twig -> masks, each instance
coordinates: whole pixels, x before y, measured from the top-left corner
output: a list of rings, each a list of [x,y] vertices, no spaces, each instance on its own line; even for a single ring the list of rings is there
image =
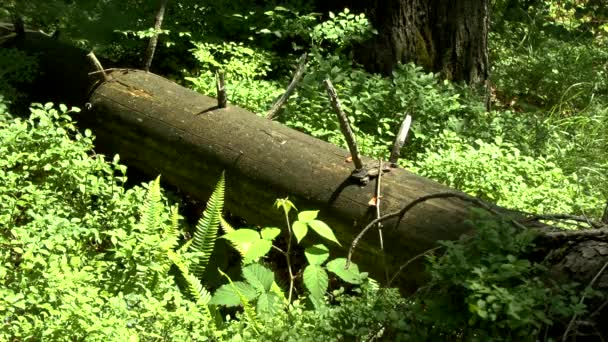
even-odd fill
[[[159,8],[157,14],[155,18],[154,29],[154,35],[150,39],[146,52],[144,63],[144,70],[148,73],[154,56],[155,51],[158,41],[159,32],[161,28],[164,15],[166,7],[168,0],[160,0]]]
[[[380,204],[381,206],[381,191],[382,167],[382,159],[378,159],[378,170],[379,170],[377,179],[376,184],[376,195],[375,193],[376,199],[375,203],[376,211],[376,217],[377,219],[381,217]],[[384,248],[383,236],[383,232],[382,230],[383,226],[381,222],[378,222],[378,228],[380,248],[381,252],[383,265],[385,276],[385,281],[389,284],[388,265],[387,267],[386,254]]]
[[[608,260],[603,266],[597,273],[586,288],[591,289],[597,280],[608,266]],[[578,314],[574,314],[567,327],[566,331],[565,331],[563,336],[562,341],[566,341],[568,336],[569,332],[571,329]],[[579,306],[582,305],[585,299],[586,293],[585,295],[584,293],[579,302]]]
[[[103,81],[108,81],[109,79],[108,75],[105,73],[103,68],[101,64],[93,52],[94,51],[89,52],[86,57],[88,58],[92,65],[100,74],[100,80]]]
[[[111,71],[136,71],[139,69],[129,68],[107,68],[105,69],[93,71],[88,73],[88,75],[94,75],[100,73]]]
[[[401,125],[398,133],[395,139],[389,160],[391,167],[397,167],[397,163],[399,158],[401,149],[403,146],[407,137],[412,121],[412,117],[408,114],[407,114]]]
[[[356,144],[356,141],[347,117],[343,111],[335,89],[333,85],[329,79],[326,79],[324,82],[334,110],[337,113],[341,131],[345,138],[355,166],[357,170],[362,170],[363,166],[358,148]]]
[[[608,225],[608,201],[607,199],[603,214],[601,220],[601,222],[607,225]]]
[[[217,95],[218,104],[218,108],[226,108],[227,104],[227,97],[225,85],[224,72],[223,70],[219,70],[217,73],[216,81]]]
[[[542,215],[535,215],[523,221],[526,222],[536,221],[543,220],[567,220],[586,223],[590,226],[594,228],[599,228],[605,225],[602,223],[595,222],[586,217],[582,216],[571,215],[565,214],[546,214]]]
[[[305,71],[306,67],[307,57],[307,53],[304,53],[299,60],[299,64],[293,77],[291,82],[287,88],[285,92],[271,108],[267,113],[266,118],[271,121],[281,108],[287,101],[292,94],[295,89],[297,85],[301,80]]]
[[[284,209],[285,216],[287,224],[288,232],[288,241],[287,250],[285,254],[290,280],[288,299],[288,303],[291,304],[292,297],[294,288],[294,283],[295,277],[293,273],[291,262],[291,257],[292,241],[293,239],[291,226],[289,220],[289,215],[288,211]]]
[[[472,203],[486,210],[495,215],[501,215],[497,211],[493,209],[487,204],[478,199],[465,194],[452,192],[442,192],[440,193],[431,194],[419,197],[408,204],[399,211],[387,214],[379,218],[372,220],[355,238],[352,243],[348,253],[348,257],[346,265],[347,269],[350,266],[352,255],[357,245],[361,239],[367,232],[367,231],[378,223],[392,218],[399,217],[399,218],[395,226],[397,226],[405,214],[414,207],[419,204],[432,199],[449,198],[457,198],[464,201]],[[525,228],[521,224],[511,219],[511,223],[519,228]]]
[[[402,270],[403,270],[413,262],[420,258],[433,252],[443,247],[444,246],[438,246],[433,248],[432,248],[425,251],[413,257],[408,260],[402,265],[399,268],[387,284],[388,288],[397,277]]]

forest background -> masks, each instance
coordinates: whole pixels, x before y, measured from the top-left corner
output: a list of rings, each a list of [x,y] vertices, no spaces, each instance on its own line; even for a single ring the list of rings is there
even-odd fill
[[[381,286],[358,271],[346,274],[328,259],[331,250],[324,245],[288,250],[297,227],[304,225],[333,243],[332,235],[318,225],[314,212],[295,212],[288,200],[279,200],[277,215],[286,215],[286,226],[277,231],[269,226],[244,239],[221,223],[223,179],[199,223],[179,220],[176,194],[160,195],[157,181],[139,186],[127,183],[126,170],[117,157],[107,161],[94,155],[91,131],[78,132],[65,107],[34,106],[28,119],[10,115],[27,97],[17,90],[36,74],[36,58],[14,49],[0,50],[2,184],[0,217],[2,254],[2,339],[9,340],[320,340],[419,340],[548,339],[588,333],[599,337],[601,328],[572,324],[576,317],[592,317],[599,312],[586,309],[582,296],[601,297],[585,284],[547,284],[543,264],[528,260],[533,237],[475,212],[471,218],[480,229],[475,239],[443,244],[445,253],[428,257],[429,285],[408,297]],[[308,1],[168,1],[161,30],[151,29],[159,8],[156,1],[11,1],[0,6],[0,17],[10,18],[17,12],[28,26],[48,32],[124,66],[142,67],[148,39],[158,34],[159,42],[150,70],[206,95],[216,96],[216,71],[224,70],[229,102],[263,116],[285,89],[301,53],[308,52],[307,71],[293,95],[274,120],[342,147],[347,147],[321,82],[328,76],[335,85],[363,155],[386,159],[405,113],[415,118],[399,164],[413,172],[501,206],[538,214],[565,213],[599,221],[606,218],[608,173],[608,6],[595,0],[536,1],[512,0],[492,1],[489,37],[489,82],[481,86],[453,80],[412,63],[399,64],[388,74],[371,73],[353,59],[358,45],[378,33],[363,13]],[[233,246],[243,263],[228,266],[223,260]],[[294,252],[288,275],[275,260]],[[253,241],[265,246],[251,256],[241,245]],[[227,246],[217,252],[216,235],[222,233]],[[227,276],[204,272],[220,267]],[[561,222],[565,228],[578,229],[575,223]]]

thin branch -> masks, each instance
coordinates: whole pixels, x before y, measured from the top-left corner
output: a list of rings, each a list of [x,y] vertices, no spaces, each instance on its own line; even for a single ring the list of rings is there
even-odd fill
[[[111,71],[136,71],[139,69],[127,68],[107,68],[105,69],[93,71],[88,73],[88,75],[94,75],[100,73]]]
[[[391,167],[396,167],[400,154],[401,149],[404,144],[411,126],[412,118],[408,113],[403,121],[401,125],[398,133],[395,139],[389,160]]]
[[[325,79],[324,83],[331,101],[332,106],[338,116],[341,131],[345,138],[354,163],[357,170],[362,170],[363,166],[358,148],[356,142],[355,137],[353,133],[349,122],[347,117],[342,108],[335,89],[333,85],[329,79]]]
[[[227,104],[227,97],[225,85],[224,71],[220,69],[217,73],[216,78],[217,97],[218,103],[218,108],[226,108]]]
[[[347,269],[350,266],[352,255],[357,245],[361,239],[367,232],[370,229],[380,222],[382,222],[392,218],[398,217],[398,220],[395,226],[398,226],[404,215],[415,206],[426,201],[433,199],[457,198],[466,202],[472,203],[490,212],[495,215],[501,215],[497,211],[492,208],[486,203],[478,199],[465,194],[453,192],[443,192],[439,193],[431,194],[419,197],[414,200],[398,211],[383,216],[373,220],[356,236],[352,243],[348,253],[348,257],[346,265]],[[512,219],[510,222],[519,228],[526,228]]]
[[[286,256],[286,252],[284,251],[280,248],[273,245],[271,247],[273,248],[285,256]]]
[[[438,246],[433,248],[432,248],[425,251],[419,254],[408,260],[402,265],[401,265],[397,271],[390,280],[387,285],[388,288],[401,272],[408,266],[413,262],[420,258],[429,254],[443,247],[444,246]]]
[[[297,85],[301,80],[304,74],[306,67],[307,57],[307,53],[304,53],[299,60],[299,64],[293,77],[290,83],[285,92],[279,99],[271,108],[267,113],[266,118],[271,121],[281,108],[287,101],[292,94],[295,89]]]
[[[160,0],[159,8],[157,14],[155,18],[154,29],[154,35],[150,39],[146,52],[144,63],[144,71],[148,72],[152,63],[155,51],[158,41],[159,32],[161,28],[164,15],[166,7],[168,0]]]
[[[601,220],[601,222],[607,225],[608,225],[608,201],[607,199],[603,214]]]
[[[108,75],[102,70],[104,70],[101,64],[93,52],[92,51],[86,55],[87,58],[95,69],[100,75],[100,80],[103,81],[108,81],[109,79]]]
[[[377,219],[381,217],[380,204],[381,206],[381,191],[382,167],[382,159],[378,159],[378,170],[379,170],[377,179],[376,184],[376,195],[375,193],[376,199],[375,203],[376,211],[376,217]],[[383,226],[380,221],[377,226],[378,228],[380,248],[382,257],[382,261],[385,275],[385,279],[386,283],[389,283],[388,266],[387,267],[386,254],[384,249],[383,232],[382,230]]]
[[[591,289],[597,280],[608,266],[608,260],[603,266],[597,273],[586,288]],[[577,315],[578,314],[574,314],[567,327],[566,331],[565,331],[563,336],[562,341],[566,341],[569,333],[576,319]],[[584,293],[579,302],[579,305],[582,305],[585,299],[586,295]]]
[[[543,220],[568,220],[577,222],[581,222],[585,223],[594,228],[600,228],[605,225],[602,223],[595,222],[584,216],[580,216],[564,214],[546,214],[542,215],[535,215],[523,221],[524,222],[529,222]]]

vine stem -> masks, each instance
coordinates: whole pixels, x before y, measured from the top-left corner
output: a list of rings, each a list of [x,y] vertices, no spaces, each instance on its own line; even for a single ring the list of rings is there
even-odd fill
[[[285,254],[288,267],[288,271],[290,276],[290,282],[288,298],[288,303],[291,304],[292,300],[293,291],[294,285],[294,280],[295,278],[293,274],[291,262],[292,236],[292,231],[291,226],[289,220],[289,216],[288,211],[284,208],[286,223],[287,221],[288,235],[288,242],[287,251]]]

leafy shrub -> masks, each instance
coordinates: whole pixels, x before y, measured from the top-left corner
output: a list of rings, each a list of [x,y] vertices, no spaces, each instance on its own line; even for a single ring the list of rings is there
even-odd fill
[[[418,161],[411,163],[412,171],[473,195],[490,200],[502,206],[538,213],[590,213],[599,214],[601,206],[597,193],[578,185],[577,174],[567,175],[549,158],[523,156],[517,148],[497,137],[493,144],[477,140],[473,146],[468,144],[454,133],[447,131],[439,136],[426,152],[419,156]]]
[[[501,221],[488,217],[488,213],[476,209],[472,213],[471,222],[476,228],[476,234],[469,237],[463,237],[457,242],[451,241],[442,243],[446,248],[446,253],[439,257],[429,257],[429,272],[432,279],[419,294],[417,303],[419,312],[416,318],[426,323],[427,329],[432,327],[431,334],[437,335],[458,333],[464,341],[494,340],[505,341],[536,341],[546,329],[584,311],[584,307],[579,304],[578,297],[573,284],[554,285],[544,280],[545,268],[540,264],[529,261],[527,255],[533,247],[534,232],[530,230],[521,230],[507,221]]]
[[[3,285],[0,289],[0,313],[4,323],[0,329],[0,340],[61,340],[85,339],[95,341],[165,338],[175,340],[199,339],[207,334],[207,327],[199,324],[208,320],[199,306],[182,295],[172,276],[159,272],[165,255],[163,247],[167,238],[164,227],[177,218],[175,211],[159,210],[154,217],[161,226],[154,230],[137,220],[139,204],[144,202],[145,189],[141,187],[124,190],[125,167],[119,164],[116,156],[111,163],[106,163],[102,156],[89,156],[93,142],[90,131],[80,135],[63,107],[58,111],[48,105],[33,107],[29,120],[11,119],[6,115],[2,116],[0,135],[0,207],[0,243],[2,247],[0,269]],[[200,328],[192,331],[193,324]]]

